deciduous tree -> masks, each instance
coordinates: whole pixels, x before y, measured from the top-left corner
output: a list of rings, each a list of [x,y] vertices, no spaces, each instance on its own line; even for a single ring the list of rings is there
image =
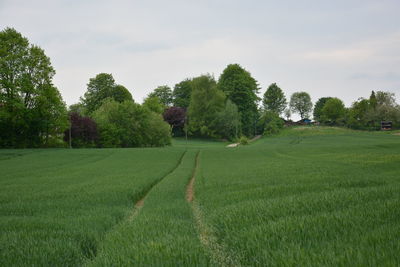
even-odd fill
[[[164,111],[163,116],[164,120],[169,124],[171,128],[171,132],[175,135],[181,133],[186,122],[186,111],[184,108],[178,107],[172,107],[168,108]]]
[[[188,108],[190,103],[191,96],[192,90],[192,79],[185,79],[179,83],[174,86],[174,89],[172,95],[173,101],[172,99],[173,105],[173,106],[177,107]]]
[[[323,98],[319,98],[317,102],[315,103],[313,113],[314,120],[319,121],[317,122],[322,122],[322,117],[321,119],[322,111],[322,110],[325,104],[331,97],[321,97]]]
[[[241,115],[241,122],[242,132],[246,135],[253,135],[257,119],[258,119],[257,104],[259,100],[257,94],[259,90],[256,80],[252,77],[250,73],[237,64],[232,64],[227,66],[221,75],[218,82],[218,88],[225,93],[225,94],[238,108],[239,112]]]
[[[343,121],[346,112],[345,107],[343,101],[337,98],[329,98],[331,99],[327,100],[323,107],[321,111],[321,120],[328,123],[335,124],[340,124],[340,121]]]
[[[56,87],[52,83],[52,79],[55,73],[49,59],[41,48],[37,46],[29,44],[29,41],[13,28],[7,28],[0,32],[0,147],[31,147],[42,146],[61,145],[62,140],[60,137],[67,125],[66,107]]]
[[[87,85],[87,90],[81,100],[84,105],[86,110],[88,114],[92,113],[102,105],[104,100],[110,98],[120,103],[126,100],[133,101],[131,93],[123,86],[116,84],[112,74],[101,73],[90,79]]]
[[[264,110],[266,110],[274,112],[278,114],[281,114],[285,109],[287,104],[285,95],[284,94],[281,88],[276,85],[276,83],[272,83],[268,88],[264,94],[263,98],[263,102]]]
[[[216,115],[224,109],[225,94],[217,88],[214,78],[208,75],[204,75],[193,79],[192,83],[193,89],[188,110],[189,120],[189,131],[193,134],[203,136],[216,137],[217,131],[215,128]]]
[[[171,106],[172,102],[172,91],[170,87],[166,85],[162,85],[164,86],[160,86],[155,89],[154,90],[154,91],[149,94],[149,97],[157,97],[164,106],[167,107]]]
[[[99,137],[97,129],[97,125],[95,121],[89,117],[84,117],[79,114],[80,113],[72,112],[69,115],[70,125],[70,129],[67,129],[64,133],[64,140],[68,143],[71,135],[71,143],[73,148],[80,147],[95,147]]]
[[[292,94],[290,101],[290,106],[293,112],[295,112],[299,114],[302,120],[303,119],[308,118],[310,115],[312,109],[312,105],[311,98],[309,94],[305,92],[297,92]]]
[[[160,99],[156,96],[150,96],[150,95],[144,100],[143,104],[143,108],[144,107],[155,113],[159,114],[163,114],[164,111],[166,107],[161,103]]]
[[[223,110],[222,110],[216,114],[216,119],[214,125],[215,125],[215,129],[220,138],[225,138],[231,140],[237,139],[240,134],[240,115],[237,107],[231,100],[227,99]]]

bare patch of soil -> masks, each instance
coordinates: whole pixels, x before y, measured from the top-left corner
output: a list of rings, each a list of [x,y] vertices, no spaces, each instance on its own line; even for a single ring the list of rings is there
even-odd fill
[[[195,179],[194,179],[195,177],[193,176],[190,181],[187,187],[186,194],[186,198],[189,203],[191,203],[193,201],[194,197],[194,183]]]
[[[136,202],[135,207],[135,208],[139,208],[143,207],[145,198],[144,196],[143,198]]]

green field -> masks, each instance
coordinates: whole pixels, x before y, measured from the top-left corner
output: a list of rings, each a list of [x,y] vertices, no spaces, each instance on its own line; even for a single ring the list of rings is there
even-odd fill
[[[175,139],[172,147],[138,149],[0,150],[0,266],[209,266],[400,266],[400,136],[391,133],[361,132],[338,128],[314,127],[300,127],[286,130],[276,136],[263,138],[249,145],[236,148],[226,148],[226,143],[201,140]]]

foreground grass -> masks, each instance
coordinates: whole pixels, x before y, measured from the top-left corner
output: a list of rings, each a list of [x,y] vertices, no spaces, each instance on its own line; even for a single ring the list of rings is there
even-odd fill
[[[160,149],[0,150],[0,266],[130,266],[238,266],[399,266],[400,260],[400,136],[389,133],[359,132],[341,128],[319,127],[298,127],[285,130],[277,136],[262,138],[249,145],[236,148],[225,148],[226,143],[200,140],[175,139],[172,147]],[[194,177],[194,200],[189,204],[184,197],[190,177]],[[134,204],[144,197],[144,206],[134,208]],[[199,163],[195,171],[195,156],[200,149]]]
[[[262,266],[307,266],[311,265],[346,266],[397,266],[400,262],[400,167],[400,137],[392,135],[349,131],[345,129],[307,128],[287,130],[277,137],[264,138],[253,145],[232,150],[218,149],[203,151],[201,159],[200,173],[196,181],[196,194],[208,224],[213,226],[214,232],[221,246],[238,257],[241,265]]]
[[[104,235],[129,214],[135,202],[141,198],[154,184],[175,167],[184,150],[171,148],[167,149],[145,149],[33,150],[0,150],[0,168],[1,172],[0,185],[0,266],[76,266],[96,256],[98,246]]]
[[[92,261],[87,264],[90,266],[127,266],[131,265],[140,266],[204,266],[209,265],[210,260],[200,242],[193,222],[193,218],[190,206],[185,200],[186,186],[192,175],[195,164],[195,157],[197,153],[195,150],[189,150],[184,156],[178,167],[151,190],[144,200],[144,206],[133,220],[129,220],[122,224],[108,235],[101,247],[99,255]]]

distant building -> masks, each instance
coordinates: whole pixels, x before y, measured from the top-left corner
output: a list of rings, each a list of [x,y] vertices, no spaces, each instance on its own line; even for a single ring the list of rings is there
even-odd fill
[[[381,121],[381,130],[392,130],[392,122],[390,121]]]

